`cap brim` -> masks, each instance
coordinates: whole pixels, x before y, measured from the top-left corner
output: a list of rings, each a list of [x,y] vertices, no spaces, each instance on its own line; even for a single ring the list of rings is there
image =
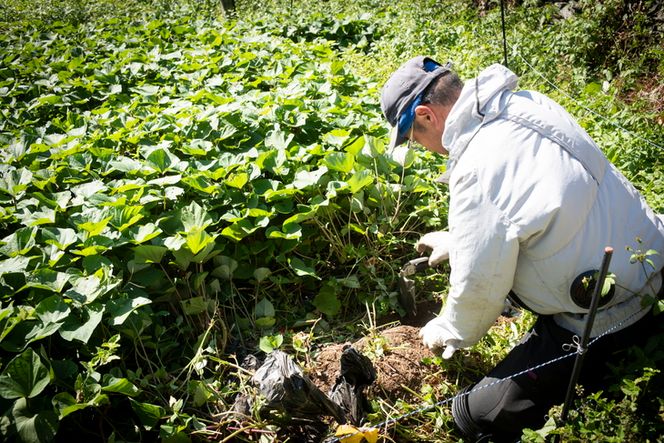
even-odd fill
[[[407,141],[407,137],[399,135],[398,126],[399,125],[395,125],[392,129],[390,133],[390,140],[389,149],[392,149],[402,144]]]

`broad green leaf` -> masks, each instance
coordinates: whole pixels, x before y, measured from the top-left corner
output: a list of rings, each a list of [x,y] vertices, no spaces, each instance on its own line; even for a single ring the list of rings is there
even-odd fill
[[[88,221],[77,225],[78,228],[87,231],[90,237],[100,235],[104,230],[107,226],[109,222],[112,218],[112,216],[109,216],[97,221]]]
[[[215,238],[207,233],[204,229],[198,228],[193,228],[188,230],[186,236],[186,244],[189,249],[194,255],[198,253],[209,245],[214,243]]]
[[[195,315],[207,311],[209,304],[208,300],[204,296],[199,296],[180,301],[183,311],[187,315]]]
[[[86,304],[91,302],[104,293],[106,288],[102,283],[100,278],[96,275],[91,275],[84,277],[71,277],[72,287],[66,291],[64,295],[82,304]]]
[[[28,169],[22,168],[18,170],[12,170],[4,172],[0,178],[0,192],[4,192],[12,197],[16,199],[20,198],[28,187],[34,175]]]
[[[39,211],[30,212],[25,208],[22,215],[18,216],[21,221],[22,225],[29,227],[55,223],[56,215],[56,211],[53,209],[47,208],[43,208]]]
[[[1,253],[9,257],[15,257],[19,255],[25,255],[36,245],[35,236],[37,231],[37,227],[25,227],[17,230],[13,233],[7,236],[0,241],[0,253]]]
[[[328,170],[328,168],[322,165],[319,169],[312,171],[303,170],[296,172],[295,177],[293,182],[293,186],[297,189],[304,189],[311,186],[319,184],[321,179]]]
[[[196,201],[192,201],[192,203],[186,207],[182,208],[180,212],[181,221],[184,227],[184,231],[187,232],[194,229],[203,229],[212,224],[212,219],[206,210],[199,205]]]
[[[33,352],[29,347],[21,354],[15,357],[9,362],[0,375],[0,396],[7,399],[13,399],[21,397],[28,398],[32,398],[40,394],[50,382],[50,375],[48,369],[42,363],[39,355]]]
[[[334,129],[328,133],[323,135],[322,139],[327,143],[337,147],[341,147],[346,141],[350,135],[350,131],[343,129]]]
[[[228,226],[222,230],[221,235],[236,241],[239,241],[248,236],[260,228],[260,226],[255,226],[251,220],[245,218],[238,221]]]
[[[228,186],[239,189],[242,189],[249,180],[248,174],[245,172],[238,173],[233,173],[228,176],[223,182]]]
[[[279,150],[285,150],[293,139],[295,134],[289,133],[287,137],[286,134],[281,130],[276,129],[270,132],[265,139],[265,146],[272,149]]]
[[[65,273],[46,268],[41,268],[34,271],[27,276],[25,284],[22,289],[29,288],[36,288],[43,289],[59,293],[63,290],[65,285],[68,283],[70,276]]]
[[[61,250],[66,250],[68,246],[74,244],[78,239],[74,230],[70,228],[42,228],[41,232],[44,239],[45,243],[54,245]]]
[[[266,202],[270,203],[281,200],[286,199],[290,199],[294,195],[300,193],[299,189],[291,188],[283,188],[285,189],[271,190],[266,190],[263,196]]]
[[[83,306],[80,313],[80,317],[72,312],[59,330],[59,334],[67,341],[77,340],[83,343],[87,343],[102,319],[104,309],[102,305],[95,304]]]
[[[65,303],[60,295],[54,295],[43,300],[36,306],[35,311],[37,316],[44,324],[55,323],[61,323],[67,318],[70,312],[69,306]]]
[[[263,297],[256,305],[254,311],[255,317],[275,317],[275,310],[273,305],[270,301]]]
[[[94,406],[90,403],[78,403],[74,397],[67,392],[60,392],[53,397],[51,401],[52,405],[58,412],[58,418],[61,420],[68,415],[79,410],[89,407]]]
[[[316,296],[313,301],[314,306],[321,312],[331,317],[335,316],[341,310],[341,303],[337,297],[336,293],[336,289],[334,285],[327,284],[322,287],[320,291]]]
[[[289,265],[298,276],[310,276],[315,278],[320,279],[317,275],[314,269],[307,265],[300,259],[296,257],[288,258]]]
[[[173,251],[172,252],[175,262],[180,268],[184,270],[188,268],[190,263],[203,263],[216,255],[220,251],[215,249],[215,242],[209,242],[201,251],[194,255],[188,248],[183,248]]]
[[[153,223],[148,223],[139,225],[138,230],[132,232],[132,242],[139,244],[143,243],[159,236],[163,232],[160,228]]]
[[[139,245],[134,249],[135,255],[135,259],[136,263],[140,264],[147,263],[160,263],[168,249],[164,246],[150,245]]]
[[[51,410],[43,410],[38,412],[34,412],[29,409],[27,399],[21,398],[14,403],[11,413],[16,429],[21,440],[25,442],[38,443],[50,443],[54,439],[58,429],[58,420],[56,414]]]
[[[259,349],[268,354],[279,348],[283,343],[283,335],[279,334],[272,336],[262,336],[259,342]]]
[[[0,261],[0,277],[4,274],[17,273],[22,273],[26,270],[30,260],[30,258],[20,255],[4,260]]]
[[[136,401],[130,398],[130,403],[133,410],[139,418],[144,428],[149,430],[156,426],[159,421],[167,416],[166,411],[160,406]]]
[[[352,177],[347,180],[347,182],[350,187],[351,193],[355,194],[361,190],[365,187],[373,183],[373,177],[370,171],[366,169],[354,173]]]
[[[261,267],[254,270],[253,275],[255,280],[259,283],[263,281],[270,275],[271,275],[271,271],[270,269],[265,267]]]
[[[345,173],[350,173],[353,169],[355,163],[355,159],[353,155],[346,153],[336,152],[332,152],[325,157],[323,161],[324,165],[333,170]]]
[[[267,229],[266,234],[267,238],[278,238],[288,240],[296,240],[302,237],[302,230],[300,225],[296,223],[290,223],[283,226],[282,230],[276,227],[272,227]]]
[[[144,217],[141,213],[143,207],[137,206],[123,206],[113,208],[111,212],[112,216],[110,223],[111,225],[121,232],[141,220]]]
[[[128,380],[125,378],[118,378],[110,376],[107,382],[106,386],[102,386],[102,391],[107,392],[118,393],[123,394],[130,397],[133,397],[139,394],[139,389]]]
[[[228,280],[232,279],[233,273],[237,270],[239,265],[237,261],[230,257],[224,256],[215,257],[214,262],[216,266],[212,273],[213,276],[222,278]]]
[[[152,302],[149,298],[138,296],[133,298],[115,298],[108,302],[106,306],[106,312],[111,316],[111,324],[115,326],[122,325],[131,313],[142,306],[149,304]]]

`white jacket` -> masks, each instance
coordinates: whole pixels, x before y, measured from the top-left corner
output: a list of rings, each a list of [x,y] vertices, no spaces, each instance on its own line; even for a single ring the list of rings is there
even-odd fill
[[[664,265],[664,221],[657,217],[630,183],[608,161],[588,135],[563,108],[540,93],[529,91],[512,92],[517,84],[517,76],[502,65],[493,65],[465,85],[446,121],[443,144],[449,152],[449,161],[443,180],[449,183],[450,196],[448,221],[451,238],[450,265],[450,293],[437,322],[446,345],[457,339],[456,347],[472,346],[483,336],[501,313],[507,293],[512,289],[526,306],[539,314],[553,314],[558,324],[577,333],[583,332],[585,310],[574,303],[570,295],[570,284],[581,272],[599,269],[606,245],[615,248],[609,270],[616,275],[616,294],[597,314],[591,336],[621,329],[635,322],[647,313],[636,294],[656,294],[662,284],[660,270]],[[644,250],[653,249],[661,253],[651,257],[656,269],[631,263],[627,246]]]

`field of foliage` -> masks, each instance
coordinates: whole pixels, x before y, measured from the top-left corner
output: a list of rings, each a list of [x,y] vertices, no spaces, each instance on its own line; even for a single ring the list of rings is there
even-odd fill
[[[422,233],[446,227],[446,189],[434,180],[445,169],[445,160],[419,150],[387,150],[387,130],[378,102],[381,84],[402,61],[421,53],[452,62],[462,77],[471,77],[488,64],[504,61],[500,8],[496,2],[414,0],[405,4],[375,0],[314,2],[237,0],[235,12],[222,11],[218,2],[178,0],[0,0],[0,440],[32,442],[69,441],[300,441],[257,413],[240,423],[229,414],[237,393],[245,390],[249,376],[240,366],[243,356],[283,349],[304,366],[324,346],[381,334],[377,319],[404,314],[397,300],[396,273],[415,253],[412,244]],[[521,87],[544,91],[567,107],[657,212],[664,213],[664,9],[656,0],[581,1],[567,4],[510,2],[506,5],[508,66],[521,76]],[[613,389],[580,400],[566,425],[525,432],[524,440],[541,442],[547,433],[562,434],[563,440],[656,441],[664,432],[664,400],[658,367],[664,359],[664,349],[654,340],[646,350],[635,350],[631,365],[615,362],[619,376]],[[430,361],[442,374],[454,367],[457,379],[423,387],[409,398],[393,401],[372,397],[374,424],[452,396],[472,378],[455,362]],[[434,406],[380,433],[389,441],[458,441],[447,407]],[[527,327],[530,317],[524,314],[515,321],[496,326],[482,342],[464,353],[482,367],[491,367]],[[428,274],[420,283],[431,289],[430,300],[445,293],[445,277]]]

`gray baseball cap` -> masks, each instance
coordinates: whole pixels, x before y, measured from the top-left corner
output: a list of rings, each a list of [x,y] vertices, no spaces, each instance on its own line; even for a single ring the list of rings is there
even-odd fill
[[[414,109],[420,104],[424,90],[436,79],[451,70],[451,63],[449,62],[443,65],[426,56],[418,56],[409,60],[393,73],[383,87],[381,95],[381,108],[385,117],[393,128],[391,133],[390,148],[400,145],[407,140],[407,133],[412,125],[414,118]]]

